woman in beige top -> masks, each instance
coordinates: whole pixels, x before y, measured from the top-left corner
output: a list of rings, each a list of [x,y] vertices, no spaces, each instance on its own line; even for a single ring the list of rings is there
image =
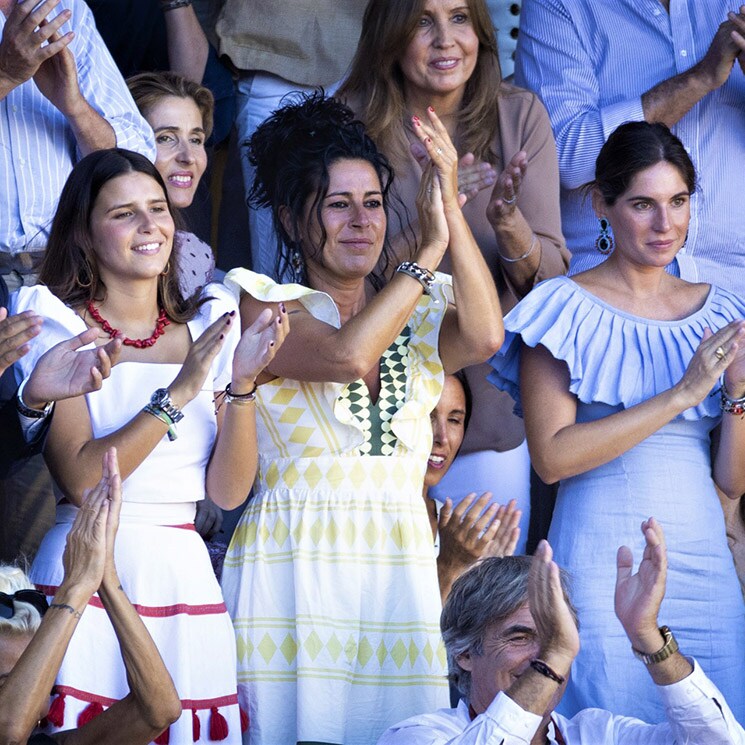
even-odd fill
[[[505,84],[501,79],[495,36],[484,0],[369,0],[359,44],[349,77],[339,92],[365,123],[368,131],[392,161],[403,208],[397,218],[391,213],[391,234],[400,233],[396,244],[402,259],[412,256],[418,229],[413,205],[421,176],[421,153],[409,124],[412,115],[426,116],[426,108],[431,105],[445,124],[460,154],[460,190],[468,201],[462,209],[494,278],[504,312],[508,311],[540,281],[567,272],[569,257],[561,232],[558,169],[554,139],[545,109],[533,93]],[[492,491],[501,503],[515,497],[524,514],[520,550],[525,546],[529,508],[529,465],[522,421],[512,413],[512,402],[504,394],[491,390],[485,380],[486,366],[474,366],[466,371],[474,396],[474,416],[459,459],[436,493],[438,497],[464,497],[455,490],[465,468],[469,472],[468,487],[480,491]],[[447,254],[439,268],[449,270]]]

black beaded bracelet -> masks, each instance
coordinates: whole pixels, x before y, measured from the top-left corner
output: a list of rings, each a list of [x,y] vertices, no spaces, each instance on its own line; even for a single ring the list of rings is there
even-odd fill
[[[558,685],[562,685],[566,681],[565,677],[558,674],[549,666],[543,661],[539,659],[534,659],[530,661],[530,667],[546,677],[557,683]]]

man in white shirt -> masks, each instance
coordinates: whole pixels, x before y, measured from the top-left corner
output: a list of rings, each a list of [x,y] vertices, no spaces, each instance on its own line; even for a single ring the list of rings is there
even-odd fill
[[[653,517],[641,525],[646,542],[643,559],[635,575],[631,550],[624,546],[618,550],[615,610],[635,652],[650,673],[665,704],[668,722],[654,725],[599,709],[585,709],[569,720],[553,712],[563,694],[572,663],[579,649],[577,618],[567,594],[566,579],[552,559],[550,544],[542,540],[533,558],[516,556],[485,560],[456,581],[440,619],[453,681],[464,696],[457,708],[413,717],[387,730],[377,745],[545,745],[661,745],[679,743],[743,745],[745,732],[734,718],[722,695],[694,661],[681,656],[671,630],[658,626],[657,616],[664,596],[667,564],[663,530]]]

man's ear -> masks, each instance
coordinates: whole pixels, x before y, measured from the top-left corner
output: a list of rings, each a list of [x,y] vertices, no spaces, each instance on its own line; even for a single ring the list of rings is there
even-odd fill
[[[459,666],[464,670],[470,672],[472,671],[472,659],[470,651],[466,651],[458,655],[457,655],[455,659]]]

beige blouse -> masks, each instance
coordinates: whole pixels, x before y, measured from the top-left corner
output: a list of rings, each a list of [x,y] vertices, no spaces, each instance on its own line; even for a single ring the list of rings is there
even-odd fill
[[[518,206],[541,243],[541,261],[533,283],[566,273],[570,257],[562,234],[559,201],[559,175],[555,142],[546,110],[537,97],[529,91],[502,83],[498,99],[500,136],[495,143],[495,150],[502,160],[495,165],[498,171],[520,150],[526,150],[528,157],[528,166],[518,197]],[[473,395],[474,408],[462,449],[463,453],[484,450],[505,451],[518,446],[524,439],[523,421],[512,413],[513,403],[509,395],[495,388],[484,379],[491,370],[487,363],[466,369],[466,373]],[[509,280],[499,257],[499,248],[494,231],[486,217],[486,209],[491,199],[491,189],[486,188],[466,204],[463,212],[495,280],[504,314],[515,306],[522,296]],[[417,215],[415,202],[422,170],[412,155],[403,167],[396,168],[394,187],[413,220]],[[406,219],[403,214],[396,215],[395,204],[390,214],[389,235],[396,236]],[[451,272],[449,257],[447,253],[438,268],[444,272]]]

